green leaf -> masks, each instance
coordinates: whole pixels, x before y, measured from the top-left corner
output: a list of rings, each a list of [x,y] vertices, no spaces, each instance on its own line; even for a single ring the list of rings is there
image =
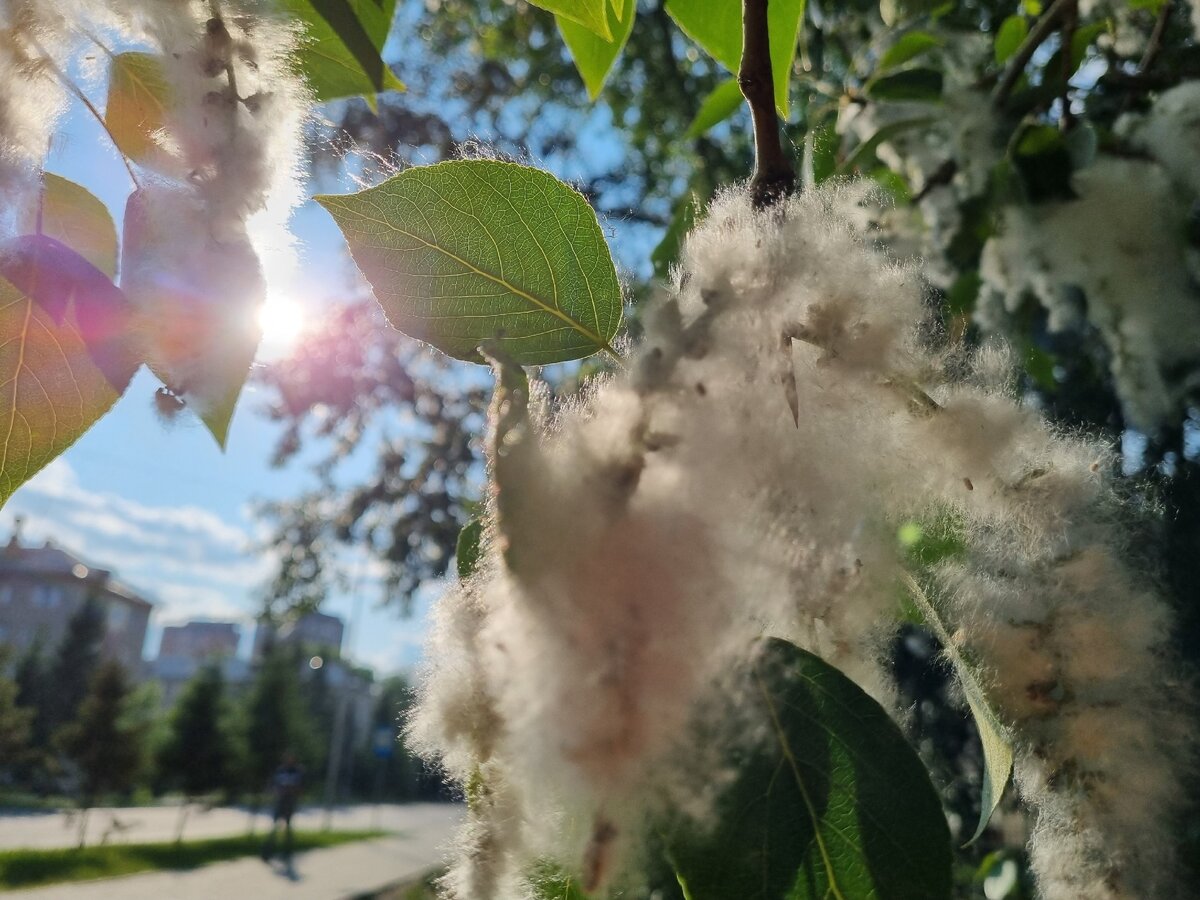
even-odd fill
[[[117,336],[124,338],[124,330],[112,328],[121,322],[123,310],[110,310],[101,305],[115,295],[98,298],[94,304],[80,303],[78,295],[67,307],[60,323],[54,320],[45,305],[0,276],[0,330],[6,337],[0,348],[0,454],[0,505],[4,504],[17,489],[74,442],[113,405],[123,391],[137,364],[127,353],[123,372],[103,372],[96,362],[94,346],[103,347]],[[8,271],[9,256],[0,265],[0,275]]]
[[[203,209],[189,203],[190,193],[181,196],[143,189],[132,193],[126,204],[121,268],[122,286],[136,310],[151,370],[164,384],[185,399],[224,450],[229,425],[262,334],[256,316],[266,290],[258,260],[248,242],[220,244],[210,239],[183,244],[169,226],[174,219],[183,222],[180,232],[185,235],[204,234],[195,217],[203,217]]]
[[[478,518],[472,518],[462,527],[457,538],[456,549],[457,572],[460,579],[465,579],[471,576],[478,567],[481,551],[481,543],[483,531],[483,521]]]
[[[876,72],[883,72],[897,67],[933,49],[943,45],[942,39],[926,31],[910,31],[899,38],[881,57]]]
[[[609,8],[607,12],[608,24],[612,37],[608,40],[588,28],[562,16],[556,16],[558,27],[589,93],[590,99],[594,101],[599,95],[607,76],[630,36],[636,16],[636,0],[614,0],[620,3],[621,9]]]
[[[940,101],[943,87],[943,73],[935,69],[917,67],[879,76],[870,80],[865,87],[866,93],[872,100],[936,102]]]
[[[551,12],[557,16],[577,23],[606,41],[613,41],[613,32],[610,26],[609,4],[608,0],[530,0],[531,4]]]
[[[577,879],[552,863],[542,862],[534,866],[527,878],[534,900],[587,900],[587,896],[583,891]]]
[[[742,51],[742,0],[667,0],[666,10],[684,32],[712,57],[734,74],[738,72]],[[786,117],[788,113],[791,75],[804,14],[806,0],[771,0],[767,13],[776,104],[780,114]]]
[[[1071,56],[1070,75],[1074,74],[1081,64],[1086,54],[1087,48],[1102,34],[1109,30],[1109,20],[1103,20],[1081,26],[1073,33],[1071,43]]]
[[[781,640],[770,639],[755,664],[740,721],[756,715],[771,729],[771,738],[760,747],[738,740],[729,766],[736,778],[716,801],[716,827],[707,833],[688,823],[659,830],[674,874],[654,886],[666,897],[678,897],[685,882],[693,900],[808,900],[878,898],[893,900],[945,900],[951,896],[951,847],[945,817],[924,765],[886,712],[854,683],[819,658]]]
[[[479,362],[479,344],[494,338],[512,360],[522,365],[539,365],[581,358],[610,347],[621,321],[621,294],[612,259],[593,210],[579,193],[547,173],[511,163],[489,160],[457,160],[408,170],[372,188],[350,195],[315,198],[332,214],[347,240],[353,257],[394,327],[457,358]]]
[[[942,5],[941,0],[880,0],[879,8],[881,17],[886,25],[892,27],[904,21],[931,13],[936,18]]]
[[[818,185],[837,173],[837,156],[840,146],[840,136],[837,132],[835,121],[811,128],[805,137],[803,169],[806,184]]]
[[[116,274],[118,254],[118,242],[116,230],[112,217],[104,203],[80,185],[47,171],[43,179],[41,233],[57,240],[77,253],[112,280]],[[27,226],[27,231],[32,232],[35,228]]]
[[[994,44],[994,53],[997,63],[1003,64],[1015,54],[1028,35],[1029,29],[1028,23],[1024,16],[1014,15],[1006,18],[1001,24],[997,32]]]
[[[716,125],[733,115],[741,106],[744,100],[740,86],[736,79],[729,79],[721,83],[704,98],[696,115],[685,133],[685,138],[693,139],[703,134]]]
[[[890,123],[881,127],[869,138],[856,146],[838,168],[838,173],[844,175],[851,174],[872,158],[880,145],[906,131],[932,124],[937,120],[933,117],[924,116]]]
[[[109,277],[72,249],[45,234],[20,236],[6,243],[0,251],[0,275],[44,310],[55,324],[61,326],[72,316],[93,363],[109,381],[118,394],[123,392],[139,362],[131,350],[129,314],[130,310],[125,296]]]
[[[176,174],[177,164],[160,144],[157,135],[165,127],[167,110],[171,104],[171,89],[160,56],[141,52],[125,52],[112,57],[110,62],[108,91],[104,116],[105,124],[118,148],[126,157],[146,167],[169,174]]]
[[[321,102],[339,98],[363,95],[372,103],[375,94],[388,90],[405,90],[405,86],[395,76],[380,57],[393,19],[395,0],[281,0],[283,8],[302,23],[306,32],[306,40],[299,53],[301,69],[317,100]]]
[[[1012,772],[1013,752],[1008,732],[995,712],[973,667],[965,657],[937,611],[915,578],[905,572],[903,579],[927,626],[934,632],[957,675],[976,723],[984,753],[984,768],[980,802],[981,806],[981,817],[968,845],[980,837],[999,803]]]
[[[651,261],[654,267],[655,276],[664,281],[668,276],[672,265],[678,260],[684,238],[694,228],[702,202],[695,192],[689,190],[677,201],[672,211],[672,217],[661,240],[651,253]]]

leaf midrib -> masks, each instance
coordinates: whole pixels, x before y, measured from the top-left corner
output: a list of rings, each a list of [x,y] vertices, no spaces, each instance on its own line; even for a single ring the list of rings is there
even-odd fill
[[[609,342],[574,318],[519,287],[506,279],[476,265],[449,250],[391,222],[350,210],[342,204],[336,204],[349,213],[419,242],[429,249],[438,252],[460,264],[470,272],[487,279],[531,303],[543,311],[559,319],[581,334],[598,347],[614,356],[616,352]],[[320,199],[326,201],[338,199],[329,195]],[[505,313],[496,313],[495,318],[501,318]]]
[[[813,827],[813,838],[818,848],[829,883],[829,888],[836,900],[846,900],[839,887],[832,861],[821,831],[821,823],[800,771],[798,762],[792,752],[770,693],[761,676],[756,672],[755,677],[770,714],[774,730],[782,752],[791,769]]]

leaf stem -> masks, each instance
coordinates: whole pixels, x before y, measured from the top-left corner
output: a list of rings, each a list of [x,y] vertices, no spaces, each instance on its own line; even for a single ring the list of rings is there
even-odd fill
[[[103,116],[86,95],[78,86],[54,61],[50,55],[35,38],[30,37],[30,42],[53,73],[66,90],[82,103],[95,119],[109,138],[113,146],[125,167],[135,189],[140,189],[141,185],[128,158],[121,149],[113,133],[107,124]]]
[[[771,64],[767,9],[769,0],[743,0],[743,51],[737,78],[743,94],[751,110],[755,145],[755,170],[750,185],[754,205],[760,209],[768,207],[792,192],[795,186],[794,170],[783,149],[780,137],[780,127],[775,105],[774,79]]]

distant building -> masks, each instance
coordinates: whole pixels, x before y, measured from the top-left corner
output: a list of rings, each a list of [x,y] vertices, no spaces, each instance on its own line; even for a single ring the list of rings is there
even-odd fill
[[[258,660],[272,644],[299,646],[314,655],[332,659],[340,656],[344,632],[344,623],[339,617],[318,612],[309,612],[295,621],[276,628],[260,619],[255,632],[253,656]]]
[[[120,662],[134,675],[141,675],[143,649],[149,617],[153,604],[116,579],[109,570],[92,566],[48,541],[41,547],[23,546],[15,533],[0,553],[0,643],[10,645],[19,656],[40,637],[47,649],[52,650],[61,642],[69,622],[90,597],[102,605],[106,618],[106,628],[101,650],[104,657]]]
[[[237,692],[250,682],[253,673],[247,660],[232,656],[221,656],[205,658],[180,655],[168,656],[161,655],[148,664],[150,676],[159,683],[161,690],[161,702],[164,708],[173,707],[186,685],[207,665],[216,665],[220,667],[224,680],[231,691]]]
[[[241,635],[239,626],[235,623],[225,622],[190,621],[182,625],[172,625],[163,627],[158,658],[184,658],[196,661],[219,659],[236,655]]]

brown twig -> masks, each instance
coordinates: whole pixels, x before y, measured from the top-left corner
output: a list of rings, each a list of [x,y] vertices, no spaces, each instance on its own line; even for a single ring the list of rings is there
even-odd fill
[[[1073,46],[1074,36],[1078,23],[1078,7],[1076,2],[1065,7],[1062,15],[1060,56],[1062,71],[1062,86],[1060,96],[1061,110],[1059,126],[1061,131],[1066,132],[1074,125],[1074,119],[1070,109],[1070,78],[1074,72],[1073,61]]]
[[[1076,10],[1078,0],[1056,0],[1033,27],[1010,61],[993,95],[993,101],[996,106],[1004,106],[1024,70],[1035,52],[1056,28],[1062,16],[1070,10]]]
[[[755,207],[764,208],[772,205],[795,188],[795,172],[783,149],[775,104],[773,75],[771,66],[767,11],[768,0],[743,0],[743,52],[738,74],[739,85],[751,111],[755,141],[755,171],[750,184]]]
[[[1173,8],[1173,0],[1165,0],[1160,10],[1144,53],[1137,70],[1138,75],[1143,75],[1151,69],[1162,49],[1164,34]]]

